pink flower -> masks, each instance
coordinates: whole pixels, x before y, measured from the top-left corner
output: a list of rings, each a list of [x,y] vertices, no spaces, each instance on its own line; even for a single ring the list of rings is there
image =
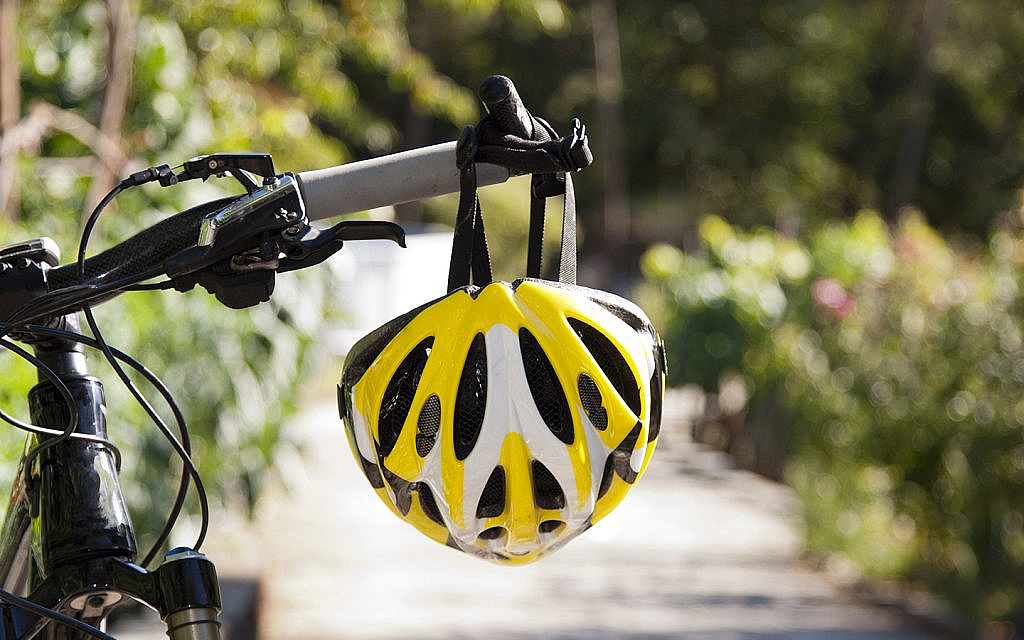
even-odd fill
[[[819,305],[823,307],[837,320],[843,320],[856,310],[856,302],[839,282],[833,278],[823,277],[814,281],[811,287],[812,299]]]

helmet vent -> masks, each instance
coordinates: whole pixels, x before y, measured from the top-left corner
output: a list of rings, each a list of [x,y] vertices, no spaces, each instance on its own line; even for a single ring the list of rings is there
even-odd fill
[[[497,466],[490,475],[484,487],[477,507],[476,514],[477,518],[494,517],[501,515],[505,508],[505,475],[503,466]]]
[[[663,406],[663,380],[661,371],[656,368],[650,382],[651,397],[648,442],[654,441],[659,436],[661,423]]]
[[[594,380],[587,373],[582,373],[578,378],[578,389],[582,405],[590,420],[594,427],[602,431],[606,429],[608,425],[608,418],[606,409],[602,405],[603,400],[600,392]]]
[[[533,460],[531,466],[535,504],[542,509],[560,509],[565,507],[565,496],[560,485],[549,469],[537,460]]]
[[[610,489],[614,472],[614,461],[612,455],[608,455],[602,474],[602,478],[598,493],[598,499],[602,498],[607,492]]]
[[[505,528],[496,525],[495,527],[491,527],[484,530],[479,534],[478,538],[485,540],[495,540],[503,536],[506,532]]]
[[[565,523],[559,520],[547,520],[542,522],[541,522],[538,528],[539,532],[543,534],[556,532],[563,527]]]
[[[640,387],[627,362],[619,350],[603,333],[594,327],[582,321],[572,318],[567,318],[568,322],[623,400],[636,416],[640,416]]]
[[[550,362],[534,336],[526,328],[520,328],[519,333],[520,349],[529,388],[536,406],[547,427],[559,440],[568,445],[574,442],[573,424],[566,397]]]
[[[374,489],[382,489],[385,485],[379,468],[372,462],[363,457],[359,452],[357,454],[360,464],[365,476]]]
[[[382,462],[380,468],[384,479],[391,488],[394,494],[394,504],[397,510],[404,516],[408,515],[412,502],[412,493],[416,488],[416,483],[411,483],[390,471]]]
[[[419,415],[417,423],[416,446],[417,454],[421,457],[426,457],[434,446],[440,425],[441,413],[440,398],[434,393],[424,402]]]
[[[421,508],[426,516],[431,520],[441,525],[445,524],[437,505],[433,493],[427,484],[420,481],[417,485],[417,495],[418,493]]]
[[[379,452],[381,456],[388,456],[394,447],[408,415],[415,393],[433,342],[433,337],[428,337],[413,348],[399,366],[389,382],[384,393],[378,417]]]
[[[642,427],[641,423],[637,422],[633,429],[613,451],[607,457],[598,494],[598,500],[611,488],[613,475],[618,474],[623,481],[630,484],[636,481],[638,474],[630,465],[630,459],[634,448],[638,440]]]
[[[465,460],[472,451],[479,436],[484,417],[487,391],[487,361],[484,337],[482,333],[477,333],[470,346],[462,372],[455,402],[455,420],[454,447],[457,460]]]
[[[348,421],[348,416],[351,415],[351,407],[346,398],[350,397],[351,392],[347,385],[342,383],[337,386],[337,397],[339,408],[339,416],[341,420],[347,423]]]

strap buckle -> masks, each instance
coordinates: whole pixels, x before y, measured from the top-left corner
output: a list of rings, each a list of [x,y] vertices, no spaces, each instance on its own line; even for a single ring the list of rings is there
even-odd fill
[[[562,140],[560,151],[561,160],[567,171],[578,171],[590,165],[593,161],[593,155],[589,147],[585,125],[577,118],[573,118],[570,124],[570,131]]]

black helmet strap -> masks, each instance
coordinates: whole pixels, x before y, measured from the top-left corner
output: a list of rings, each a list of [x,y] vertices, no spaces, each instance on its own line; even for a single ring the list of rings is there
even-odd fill
[[[564,197],[560,254],[558,264],[558,280],[563,283],[576,284],[576,211],[573,184],[569,173],[559,174],[536,174],[531,177],[531,202],[527,265],[526,277],[541,278],[546,202],[547,198],[562,193]]]
[[[460,168],[460,199],[456,218],[449,273],[448,292],[472,283],[481,287],[492,279],[490,260],[480,204],[477,194],[477,177],[474,162],[469,162]]]
[[[470,284],[482,287],[492,280],[492,270],[477,189],[476,161],[498,164],[518,173],[531,173],[530,225],[526,275],[531,278],[541,278],[546,199],[564,194],[561,246],[558,261],[558,281],[569,284],[576,284],[576,216],[575,197],[570,173],[589,164],[591,159],[584,128],[576,119],[571,124],[572,133],[564,138],[555,138],[554,132],[546,122],[535,118],[536,126],[543,126],[555,139],[540,143],[504,134],[495,137],[492,124],[486,116],[478,127],[467,127],[460,138],[457,150],[457,161],[460,171],[460,196],[450,264],[448,290],[454,290]],[[480,145],[480,138],[493,140],[492,144]]]

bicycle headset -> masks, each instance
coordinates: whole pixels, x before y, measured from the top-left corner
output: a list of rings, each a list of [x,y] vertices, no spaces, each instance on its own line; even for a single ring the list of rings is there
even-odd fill
[[[353,454],[376,493],[394,513],[431,538],[459,550],[500,563],[529,563],[555,550],[596,523],[618,505],[648,465],[659,435],[665,370],[664,350],[654,326],[637,306],[616,295],[575,285],[575,204],[570,173],[534,175],[527,277],[513,282],[492,281],[476,187],[474,164],[499,145],[481,146],[489,138],[487,116],[476,129],[468,128],[459,144],[462,188],[456,226],[448,293],[383,325],[360,340],[346,358],[339,390],[340,408]],[[539,280],[544,198],[564,191],[563,234],[557,281]],[[574,120],[576,140],[554,139],[565,147],[586,146],[585,130]],[[571,153],[561,153],[556,166],[574,169]],[[534,124],[555,138],[548,123],[533,117]]]

